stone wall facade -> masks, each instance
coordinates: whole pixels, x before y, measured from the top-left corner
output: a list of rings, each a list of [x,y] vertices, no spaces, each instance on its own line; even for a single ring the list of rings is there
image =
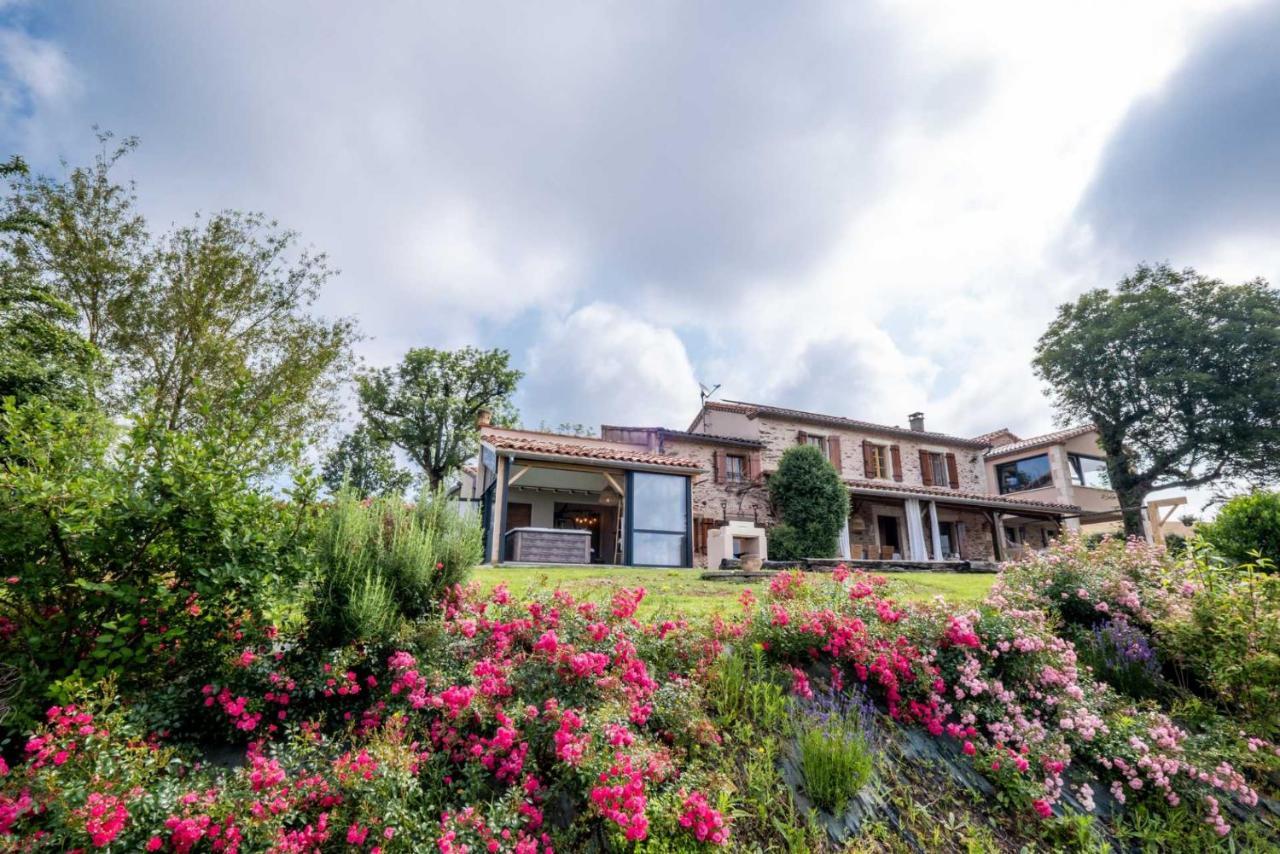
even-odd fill
[[[763,442],[762,462],[765,473],[775,471],[783,453],[800,442],[801,435],[823,437],[826,441],[835,436],[839,442],[838,469],[846,480],[868,480],[863,457],[863,441],[890,448],[897,447],[901,465],[902,481],[895,480],[892,475],[883,479],[886,485],[921,486],[926,484],[921,471],[920,451],[954,455],[958,477],[956,488],[963,491],[988,494],[987,471],[980,448],[931,433],[922,433],[919,438],[903,435],[906,431],[891,434],[780,418],[769,415],[747,418],[736,412],[724,412],[709,408],[704,412],[698,428],[708,433]],[[950,487],[950,482],[936,485]]]

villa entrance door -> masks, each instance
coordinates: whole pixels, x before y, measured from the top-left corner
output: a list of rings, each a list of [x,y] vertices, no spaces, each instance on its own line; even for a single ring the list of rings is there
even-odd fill
[[[881,548],[880,559],[891,559],[894,554],[902,554],[899,535],[899,527],[897,518],[892,516],[882,516],[877,516],[879,539]]]

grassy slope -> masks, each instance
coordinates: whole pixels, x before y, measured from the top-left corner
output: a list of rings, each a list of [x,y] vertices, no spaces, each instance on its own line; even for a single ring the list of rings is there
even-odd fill
[[[479,568],[472,574],[486,592],[503,581],[515,596],[540,590],[549,591],[560,587],[576,597],[605,601],[619,588],[642,586],[648,591],[639,613],[644,618],[681,614],[692,617],[736,612],[742,589],[749,588],[758,594],[767,586],[767,582],[742,583],[700,580],[700,570],[641,568],[623,569],[588,567],[505,567]],[[884,573],[898,584],[896,596],[904,600],[926,600],[938,594],[953,602],[975,602],[983,599],[995,575],[940,573]]]

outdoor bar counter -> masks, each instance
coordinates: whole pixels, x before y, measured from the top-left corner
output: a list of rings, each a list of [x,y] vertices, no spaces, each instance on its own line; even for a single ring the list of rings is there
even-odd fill
[[[506,533],[507,560],[517,562],[564,564],[591,564],[591,530],[525,527],[512,529]]]

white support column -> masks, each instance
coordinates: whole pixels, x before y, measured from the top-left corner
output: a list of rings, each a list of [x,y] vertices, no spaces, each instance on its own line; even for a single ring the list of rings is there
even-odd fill
[[[851,546],[848,519],[846,516],[839,538],[839,553],[841,558],[845,560],[851,559]]]
[[[944,559],[942,552],[940,530],[937,513],[936,501],[930,501],[929,506],[930,526],[934,560],[939,561]]]
[[[920,500],[908,497],[904,502],[907,530],[907,550],[906,559],[918,561],[928,560],[922,522]]]

